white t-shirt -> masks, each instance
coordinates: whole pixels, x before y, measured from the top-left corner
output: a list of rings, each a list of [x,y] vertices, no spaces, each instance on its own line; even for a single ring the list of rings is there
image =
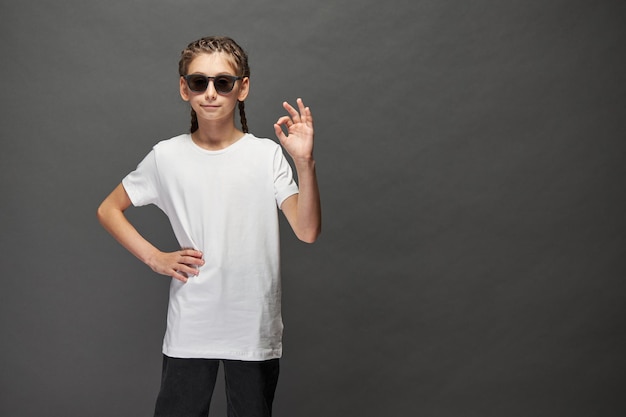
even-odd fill
[[[124,178],[122,183],[134,206],[156,204],[168,217],[181,248],[193,248],[203,252],[205,263],[199,270],[199,276],[190,277],[186,284],[172,278],[170,289],[167,324],[162,353],[172,357],[253,360],[266,360],[282,356],[282,332],[279,248],[278,209],[286,198],[298,192],[291,170],[279,145],[269,139],[259,139],[248,133],[224,150],[210,151],[198,147],[187,133],[158,143],[133,172]]]

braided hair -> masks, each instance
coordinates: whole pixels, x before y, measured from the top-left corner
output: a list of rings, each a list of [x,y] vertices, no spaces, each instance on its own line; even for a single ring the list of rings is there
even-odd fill
[[[228,54],[228,58],[237,70],[240,76],[245,77],[250,77],[250,71],[247,54],[234,40],[228,37],[218,36],[212,36],[199,39],[189,44],[181,53],[178,72],[180,76],[185,76],[192,60],[200,54],[205,53],[223,52]],[[245,114],[245,106],[243,101],[239,101],[238,104],[240,119],[242,126],[242,131],[248,134],[247,120]],[[191,123],[190,132],[193,133],[198,129],[198,122],[196,112],[191,108]]]

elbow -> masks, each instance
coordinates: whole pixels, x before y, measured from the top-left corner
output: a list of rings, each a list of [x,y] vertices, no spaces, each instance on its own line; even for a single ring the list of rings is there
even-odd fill
[[[97,208],[96,213],[96,217],[101,225],[102,223],[105,215],[103,206],[102,204]]]
[[[308,231],[302,232],[299,234],[297,236],[300,241],[310,244],[315,243],[321,233],[321,228],[317,228]]]
[[[102,226],[106,225],[107,221],[110,217],[111,213],[110,207],[107,206],[106,201],[100,204],[96,211],[96,217],[99,222]]]

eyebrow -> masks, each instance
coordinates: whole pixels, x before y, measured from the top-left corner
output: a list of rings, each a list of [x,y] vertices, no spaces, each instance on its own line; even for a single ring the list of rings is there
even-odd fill
[[[198,74],[211,77],[219,76],[223,75],[234,76],[236,77],[237,75],[232,73],[226,72],[221,72],[214,75],[210,75],[204,72],[200,71],[195,71],[197,72],[190,72],[189,75],[194,74]]]

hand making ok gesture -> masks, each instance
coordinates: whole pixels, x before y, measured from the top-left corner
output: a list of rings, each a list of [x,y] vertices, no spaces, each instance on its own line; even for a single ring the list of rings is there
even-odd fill
[[[294,161],[309,160],[313,159],[313,149],[314,135],[313,120],[311,112],[309,108],[304,106],[302,99],[298,98],[297,103],[299,111],[286,102],[282,105],[290,115],[281,117],[274,125],[276,135],[284,148]],[[282,126],[286,126],[287,134],[284,133]]]

